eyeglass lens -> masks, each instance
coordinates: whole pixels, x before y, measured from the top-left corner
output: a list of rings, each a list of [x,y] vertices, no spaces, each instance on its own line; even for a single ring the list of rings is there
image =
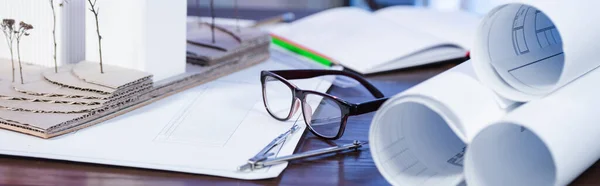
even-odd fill
[[[341,126],[342,120],[342,112],[337,102],[328,97],[310,93],[306,95],[304,101],[302,105],[304,118],[306,122],[313,130],[315,132],[325,137],[332,138],[336,136]]]
[[[305,122],[318,134],[324,137],[331,138],[335,137],[339,132],[342,122],[342,112],[340,107],[335,100],[328,97],[312,93],[307,93],[302,104],[303,113]],[[299,105],[297,101],[295,104],[295,98],[291,88],[283,82],[275,77],[267,76],[265,79],[263,95],[268,112],[278,119],[287,119],[289,115],[294,113]]]
[[[269,112],[275,117],[279,119],[285,119],[291,114],[292,104],[294,100],[294,96],[291,89],[284,83],[278,79],[270,76],[267,76],[264,83],[264,87],[263,95],[265,103]]]

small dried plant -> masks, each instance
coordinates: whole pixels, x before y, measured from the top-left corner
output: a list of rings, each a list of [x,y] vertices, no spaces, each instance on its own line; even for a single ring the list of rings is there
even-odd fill
[[[214,44],[216,42],[215,37],[215,17],[214,4],[214,0],[211,0],[210,2],[211,16],[212,20],[211,27],[212,43]]]
[[[15,20],[13,19],[3,19],[1,24],[0,25],[1,27],[7,42],[11,57],[12,69],[12,82],[15,82],[15,70],[13,46],[14,41],[15,37]]]
[[[100,67],[100,71],[102,74],[104,73],[103,68],[102,49],[102,45],[101,42],[102,38],[100,33],[98,16],[99,14],[99,9],[96,5],[97,0],[87,0],[90,6],[90,8],[89,10],[93,13],[95,17],[96,29],[98,37],[99,53]]]
[[[235,14],[236,24],[236,31],[239,32],[240,32],[239,17],[239,11],[238,4],[238,0],[235,0],[234,3]]]
[[[49,0],[53,15],[53,30],[52,30],[54,45],[54,54],[53,56],[55,68],[55,73],[59,72],[58,71],[57,56],[57,50],[56,31],[56,23],[57,23],[55,7],[55,0]],[[58,3],[59,7],[63,7],[65,3],[69,3],[68,2],[67,0],[62,0],[62,1]]]
[[[21,84],[24,84],[22,66],[22,64],[20,56],[20,43],[23,36],[29,36],[30,34],[28,31],[32,30],[34,27],[30,24],[24,23],[26,22],[21,21],[19,24],[19,28],[14,33],[17,35],[15,36],[17,43],[17,51],[19,67],[20,74]]]

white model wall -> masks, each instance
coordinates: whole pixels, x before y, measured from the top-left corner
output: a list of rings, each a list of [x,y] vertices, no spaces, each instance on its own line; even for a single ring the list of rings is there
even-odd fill
[[[49,0],[0,0],[0,19],[12,18],[16,20],[16,28],[18,28],[18,23],[21,21],[34,25],[34,29],[30,31],[31,35],[21,40],[21,55],[22,61],[49,67],[54,66],[54,45],[52,32],[53,26],[53,22],[52,11]],[[85,7],[84,0],[71,0],[63,7],[58,6],[58,0],[55,0],[55,9],[57,16],[57,35],[58,51],[57,57],[59,65],[63,64],[79,62],[85,58],[85,36],[84,17]],[[0,32],[0,58],[10,58],[10,53],[4,35]],[[16,59],[16,42],[15,44],[15,61]]]
[[[185,72],[186,28],[187,0],[98,0],[97,5],[100,9],[99,16],[100,33],[102,37],[102,43],[103,63],[141,70],[154,74],[154,80],[158,81],[165,78],[180,74]],[[94,15],[86,9],[86,59],[95,62],[99,61],[98,41]],[[85,7],[90,8],[87,2]]]

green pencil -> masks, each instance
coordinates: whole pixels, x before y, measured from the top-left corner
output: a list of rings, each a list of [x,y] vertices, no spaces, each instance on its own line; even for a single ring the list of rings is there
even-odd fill
[[[292,41],[286,39],[280,36],[274,34],[270,34],[272,38],[272,43],[285,49],[315,61],[320,64],[330,67],[334,65],[338,65],[338,63],[334,60],[320,53],[310,49]]]

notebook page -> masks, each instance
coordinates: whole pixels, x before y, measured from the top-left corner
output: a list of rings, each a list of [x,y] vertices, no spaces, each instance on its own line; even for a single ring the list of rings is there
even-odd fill
[[[427,33],[449,42],[460,46],[465,49],[471,49],[473,44],[477,29],[481,19],[479,16],[465,12],[457,11],[443,11],[421,8],[402,6],[393,6],[376,11],[373,15],[390,21],[402,26],[408,27],[419,31]]]
[[[293,41],[311,49],[324,54],[338,61],[345,66],[362,73],[372,68],[398,58],[406,56],[422,50],[446,43],[428,34],[392,24],[388,21],[376,17],[366,11],[356,8],[335,8],[318,13],[292,23],[287,26],[274,29],[273,33]]]

